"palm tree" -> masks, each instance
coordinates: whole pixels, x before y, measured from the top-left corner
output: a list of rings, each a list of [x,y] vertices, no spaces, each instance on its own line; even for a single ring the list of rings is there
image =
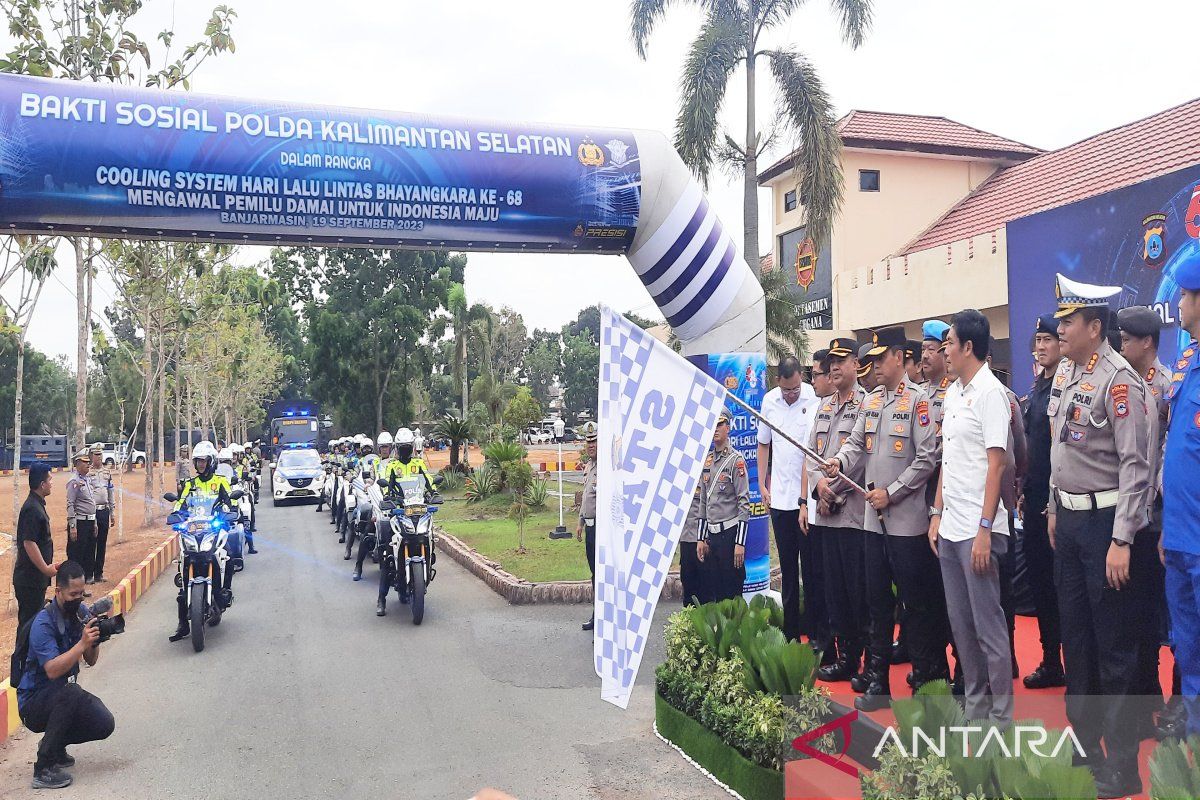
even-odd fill
[[[728,169],[741,169],[744,180],[744,258],[759,273],[757,159],[774,137],[760,135],[756,112],[757,59],[765,57],[779,93],[779,124],[798,143],[795,169],[806,213],[807,231],[819,251],[828,241],[832,223],[841,203],[840,139],[836,133],[833,106],[813,65],[806,56],[790,48],[760,49],[762,34],[782,23],[803,4],[803,0],[689,0],[705,9],[707,18],[689,50],[681,78],[681,101],[676,123],[675,148],[705,186],[715,159]],[[745,138],[741,144],[727,133],[719,142],[718,120],[726,89],[736,67],[745,64],[746,92]],[[872,0],[830,0],[834,12],[838,14],[844,40],[854,48],[860,47],[871,24]],[[631,34],[638,56],[644,59],[650,34],[672,0],[631,0]]]
[[[808,339],[804,324],[804,315],[800,307],[796,305],[789,292],[789,275],[783,270],[778,268],[763,273],[760,278],[765,298],[766,335],[768,359],[777,363],[786,356],[803,356],[808,350]]]
[[[430,329],[431,337],[435,339],[443,335],[447,323],[454,331],[454,350],[452,364],[452,372],[455,380],[461,387],[461,413],[465,419],[468,407],[468,339],[475,338],[486,346],[490,341],[493,330],[493,319],[490,309],[483,304],[468,305],[464,286],[458,282],[449,287],[447,304],[451,314],[450,320],[436,320]],[[488,365],[488,353],[481,354],[481,364]]]
[[[469,466],[469,443],[472,433],[470,424],[462,417],[456,417],[448,414],[437,423],[434,432],[436,436],[447,438],[450,444],[449,465],[452,470],[465,471]],[[460,446],[464,456],[462,463],[464,469],[460,469],[459,464]]]

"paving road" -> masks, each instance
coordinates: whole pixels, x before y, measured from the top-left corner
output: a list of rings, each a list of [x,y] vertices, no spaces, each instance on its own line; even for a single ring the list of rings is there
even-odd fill
[[[271,509],[267,503],[260,513],[259,552],[234,582],[235,604],[218,628],[208,630],[206,651],[195,655],[188,642],[168,643],[175,621],[174,588],[168,575],[160,579],[129,616],[127,633],[104,645],[100,665],[81,674],[83,685],[103,698],[117,718],[116,734],[107,741],[73,748],[75,785],[61,792],[34,792],[28,788],[38,736],[24,732],[0,751],[0,797],[110,798],[114,797],[231,798],[275,797],[463,800],[484,784],[504,788],[521,798],[714,799],[726,797],[652,734],[652,672],[663,656],[658,636],[646,656],[630,708],[625,712],[601,701],[591,659],[590,637],[579,630],[582,606],[510,606],[446,557],[440,558],[423,625],[415,628],[405,607],[392,600],[387,618],[374,616],[376,570],[370,566],[362,583],[352,583],[326,514],[315,514],[312,506]]]

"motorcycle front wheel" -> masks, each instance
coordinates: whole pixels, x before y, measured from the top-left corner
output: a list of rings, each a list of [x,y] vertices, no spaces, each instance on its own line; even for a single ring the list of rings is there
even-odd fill
[[[420,625],[423,619],[426,588],[425,573],[425,565],[420,562],[411,562],[409,572],[409,578],[410,604],[414,625]]]
[[[205,615],[204,610],[206,591],[206,586],[202,583],[195,583],[190,588],[190,625],[191,641],[195,652],[200,653],[204,648]]]

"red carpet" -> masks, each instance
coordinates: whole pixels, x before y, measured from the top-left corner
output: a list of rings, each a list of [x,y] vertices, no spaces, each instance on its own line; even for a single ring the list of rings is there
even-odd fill
[[[1019,678],[1013,683],[1016,697],[1016,718],[1038,718],[1055,727],[1066,726],[1065,705],[1062,700],[1065,689],[1028,690]],[[1036,618],[1017,616],[1016,621],[1016,652],[1021,676],[1029,675],[1041,662],[1041,649]],[[895,697],[906,697],[911,694],[905,679],[912,666],[908,664],[892,666],[890,672],[891,688]],[[1148,759],[1157,742],[1152,740],[1141,743],[1140,772],[1146,792],[1138,797],[1149,797],[1149,780]],[[1173,657],[1169,649],[1164,647],[1160,656],[1160,683],[1166,693],[1170,692]],[[847,683],[824,684],[837,701],[852,707],[854,694]],[[870,712],[869,717],[884,726],[894,723],[894,718],[889,710]]]

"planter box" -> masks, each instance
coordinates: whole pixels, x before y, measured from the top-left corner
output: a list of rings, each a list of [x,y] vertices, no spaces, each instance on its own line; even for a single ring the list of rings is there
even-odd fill
[[[781,800],[784,796],[784,776],[782,772],[762,767],[750,761],[735,749],[727,745],[714,733],[698,722],[672,706],[656,692],[656,726],[660,735],[681,749],[690,758],[719,781],[746,800]]]

